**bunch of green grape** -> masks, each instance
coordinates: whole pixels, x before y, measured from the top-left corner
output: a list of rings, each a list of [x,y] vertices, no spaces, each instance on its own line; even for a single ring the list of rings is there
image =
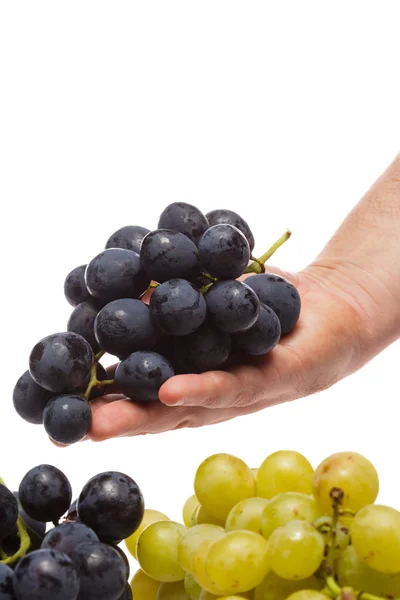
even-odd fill
[[[293,451],[278,451],[267,457],[258,469],[252,469],[238,457],[227,454],[216,454],[203,461],[195,473],[194,493],[183,506],[183,523],[174,522],[161,512],[147,509],[140,527],[125,543],[140,567],[130,582],[134,600],[210,600],[216,598],[227,600],[323,600],[327,598],[377,600],[381,598],[400,598],[400,512],[390,507],[375,504],[380,489],[377,471],[368,459],[354,452],[340,452],[325,459],[315,470],[305,456]]]

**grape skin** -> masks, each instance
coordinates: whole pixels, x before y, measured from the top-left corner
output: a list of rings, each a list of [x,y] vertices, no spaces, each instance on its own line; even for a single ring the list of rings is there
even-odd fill
[[[392,595],[394,597],[400,596],[400,572],[394,575],[380,572],[370,567],[366,564],[358,557],[354,547],[350,545],[345,550],[342,555],[338,558],[337,565],[337,571],[339,582],[341,586],[350,586],[358,590],[366,590],[371,594],[384,597]]]
[[[111,235],[106,244],[105,249],[116,248],[131,250],[139,254],[140,252],[141,244],[143,239],[150,231],[149,229],[139,226],[124,226]]]
[[[144,270],[151,279],[159,283],[178,278],[191,279],[196,276],[200,268],[200,264],[198,252],[196,245],[187,237],[182,233],[165,229],[159,229],[148,234],[143,240],[140,255],[141,264]]]
[[[316,520],[319,515],[319,511],[314,499],[308,495],[296,492],[287,492],[276,495],[268,501],[261,518],[262,534],[267,540],[273,532],[278,528],[294,520],[304,520],[310,523]]]
[[[43,424],[43,412],[48,402],[54,394],[38,385],[31,375],[28,369],[18,380],[13,391],[13,404],[16,411],[19,416],[26,421],[33,424]]]
[[[52,465],[42,464],[29,470],[20,483],[18,493],[19,501],[25,512],[32,518],[38,521],[47,522],[57,522],[60,517],[67,511],[71,503],[72,495],[72,491],[71,486],[66,476],[58,469]]]
[[[156,600],[157,593],[161,583],[148,576],[142,569],[138,569],[131,581],[130,585],[133,595],[134,600]]]
[[[0,483],[0,540],[1,540],[11,534],[15,526],[18,516],[18,504],[16,499],[12,492],[4,485]]]
[[[217,328],[227,333],[236,333],[247,330],[254,325],[260,312],[260,303],[254,291],[245,284],[239,281],[233,280],[215,282],[207,292],[205,297],[210,317]]]
[[[140,535],[137,546],[137,557],[141,569],[151,577],[162,582],[172,582],[184,580],[185,572],[179,564],[178,555],[178,549],[179,543],[186,530],[184,526],[178,523],[171,521],[161,521],[149,525]]]
[[[235,348],[244,352],[250,355],[258,356],[268,354],[278,343],[281,336],[281,328],[279,320],[277,316],[272,309],[265,305],[261,304],[259,314],[254,325],[245,331],[235,334],[232,339]]]
[[[68,522],[64,522],[50,530],[45,536],[41,545],[41,549],[47,549],[64,553],[70,556],[72,552],[79,543],[90,541],[99,541],[97,536],[94,531],[82,523]]]
[[[169,361],[159,354],[155,352],[138,352],[132,354],[122,361],[118,366],[115,373],[115,382],[121,392],[134,401],[146,403],[158,400],[158,394],[159,390],[164,383],[175,374],[172,366]]]
[[[261,525],[262,521],[262,516],[269,501],[263,498],[255,497],[253,498],[249,498],[241,501],[232,508],[227,518],[225,527],[227,531],[240,530],[249,530],[262,535]]]
[[[188,597],[185,589],[183,580],[176,582],[166,582],[162,583],[157,593],[156,600],[187,600]]]
[[[74,395],[71,394],[54,397],[48,403],[44,411],[43,423],[46,432],[52,440],[64,445],[68,445],[76,443],[84,439],[89,431],[92,421],[92,413],[89,405],[82,396]]]
[[[124,589],[124,590],[118,600],[133,600],[133,596],[131,588],[129,584],[127,582]]]
[[[228,224],[232,225],[241,231],[245,236],[249,244],[250,250],[252,252],[254,248],[255,244],[254,237],[248,224],[240,215],[233,211],[226,209],[217,209],[210,212],[206,214],[206,218],[208,219],[210,226],[221,224]]]
[[[212,524],[200,524],[190,527],[184,534],[180,540],[178,547],[178,559],[181,566],[186,572],[193,573],[193,559],[202,544],[206,540],[214,541],[216,536],[224,532],[223,528]]]
[[[184,587],[189,600],[199,600],[201,595],[202,589],[194,577],[194,576],[189,573],[186,573],[184,581]]]
[[[182,511],[182,515],[183,521],[186,527],[190,527],[191,525],[191,519],[193,512],[198,505],[199,504],[198,500],[195,495],[191,495],[186,501],[183,507]]]
[[[13,590],[13,570],[8,566],[0,563],[0,600],[15,600],[15,596]]]
[[[199,254],[200,262],[204,269],[213,276],[219,279],[233,280],[241,276],[248,265],[250,258],[250,250],[248,242],[246,238],[240,230],[233,226],[228,224],[223,224],[210,227],[203,235],[199,243]]]
[[[137,560],[137,542],[141,533],[146,527],[155,522],[164,521],[170,521],[169,517],[162,513],[158,511],[149,509],[145,509],[143,517],[139,526],[130,536],[125,539],[125,544],[128,550],[133,557]]]
[[[159,229],[171,229],[182,233],[189,237],[197,245],[204,232],[208,229],[209,223],[207,219],[198,208],[190,204],[183,202],[176,202],[167,206],[161,214],[159,219],[158,226]]]
[[[94,327],[95,320],[100,308],[99,304],[93,299],[92,300],[88,300],[77,305],[69,318],[67,325],[67,330],[81,335],[90,345],[94,353],[97,354],[100,350],[100,346],[95,336]]]
[[[311,590],[302,590],[296,592],[288,597],[287,600],[326,600],[327,596],[317,591]]]
[[[259,496],[269,499],[280,493],[287,492],[298,492],[308,494],[312,494],[312,486],[313,468],[307,459],[299,453],[294,451],[286,451],[282,450],[269,455],[263,462],[258,471],[257,476],[257,490]],[[331,507],[328,508],[330,513]]]
[[[225,520],[217,518],[209,513],[199,502],[194,509],[191,516],[190,527],[197,525],[206,524],[216,525],[220,527],[225,527]]]
[[[176,338],[174,341],[176,358],[180,365],[189,373],[201,373],[222,368],[226,363],[230,355],[231,347],[231,339],[230,335],[214,328],[211,324],[206,321],[194,332],[188,335]]]
[[[323,587],[323,582],[313,577],[298,581],[288,580],[281,578],[272,571],[270,571],[267,575],[262,583],[255,589],[254,596],[254,600],[287,600],[288,596],[297,591],[307,589],[319,590]]]
[[[85,273],[87,265],[80,265],[72,270],[67,276],[64,283],[64,293],[67,300],[72,306],[76,306],[90,298],[90,294],[87,288],[85,280]]]
[[[176,336],[184,336],[192,333],[198,329],[204,321],[206,317],[206,303],[202,294],[190,283],[183,279],[172,279],[157,287],[151,297],[150,302],[150,311],[152,319],[158,328],[164,333]]]

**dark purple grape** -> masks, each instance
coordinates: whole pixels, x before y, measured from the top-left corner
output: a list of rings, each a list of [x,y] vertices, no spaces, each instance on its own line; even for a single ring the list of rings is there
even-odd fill
[[[158,391],[165,382],[175,374],[173,367],[169,361],[161,355],[155,352],[141,351],[133,353],[121,362],[118,366],[115,373],[115,383],[119,390],[129,398],[135,401],[144,403],[158,400]]]
[[[126,571],[125,575],[125,579],[129,581],[130,573],[130,566],[129,561],[125,553],[122,549],[122,548],[117,545],[112,544],[114,545],[113,546],[120,556],[125,566],[125,571]]]
[[[15,600],[15,597],[13,589],[13,570],[8,566],[4,564],[0,563],[0,600]]]
[[[94,331],[94,323],[97,315],[101,307],[99,305],[96,301],[92,299],[81,303],[76,307],[70,316],[67,325],[67,330],[81,335],[90,345],[94,353],[97,354],[101,349],[96,339]]]
[[[144,500],[140,488],[132,478],[120,472],[109,471],[95,475],[89,480],[83,488],[78,500],[77,508],[79,517],[83,523],[95,531],[101,541],[108,543],[118,542],[130,536],[139,526],[142,520],[144,512]]]
[[[19,501],[18,492],[13,492],[14,495],[18,503],[19,514],[20,518],[24,521],[25,525],[39,538],[43,538],[45,534],[46,530],[46,523],[31,518],[24,510]]]
[[[112,546],[99,542],[90,541],[79,544],[72,553],[72,558],[74,562],[78,567],[80,575],[80,587],[78,600],[118,600],[124,590],[126,585],[125,572],[125,566],[117,551]]]
[[[159,229],[168,229],[180,232],[184,234],[197,244],[204,232],[208,229],[209,225],[207,218],[204,215],[198,208],[190,204],[183,202],[175,202],[166,207],[160,216],[158,226]]]
[[[256,322],[260,309],[260,303],[257,296],[254,291],[245,284],[239,281],[232,280],[230,281],[221,281],[214,284],[208,291],[205,297],[209,314],[217,328],[228,333],[236,333],[250,328]]]
[[[72,496],[72,491],[71,486],[66,476],[58,469],[52,465],[42,464],[33,468],[25,475],[21,481],[18,492],[19,501],[25,512],[33,519],[44,522],[57,522],[62,515],[67,511],[70,505]]]
[[[206,218],[208,219],[210,226],[218,225],[223,224],[228,224],[232,225],[241,231],[245,236],[249,244],[250,252],[252,252],[254,248],[255,244],[254,237],[248,224],[240,215],[233,211],[226,209],[217,209],[219,210],[214,210],[206,214]]]
[[[158,332],[152,321],[148,306],[139,300],[131,299],[120,299],[107,304],[99,313],[95,322],[95,331],[96,337],[101,347],[108,353],[120,357],[126,356],[138,350],[150,350],[156,344],[158,337]]]
[[[84,390],[87,385],[94,356],[91,347],[83,337],[73,332],[55,333],[44,338],[35,345],[29,357],[29,371],[35,381],[44,388],[55,393],[75,392]]]
[[[206,303],[203,296],[192,284],[185,280],[181,279],[172,279],[162,284],[154,290],[150,300],[150,309],[151,317],[156,325],[162,332],[170,335],[179,336],[187,335],[194,332],[204,321],[206,317]]]
[[[133,595],[131,587],[130,587],[129,583],[127,583],[124,590],[122,594],[118,599],[119,600],[133,600]]]
[[[106,386],[100,384],[93,387],[90,393],[89,400],[92,400],[99,397],[103,396],[105,392]],[[107,372],[101,364],[97,361],[96,373],[96,377],[99,382],[104,381],[109,379]]]
[[[243,233],[233,226],[228,224],[222,224],[210,227],[204,234],[199,243],[199,252],[200,262],[203,268],[213,276],[219,279],[235,279],[242,275],[248,265],[250,258],[250,249],[249,244]]]
[[[222,368],[229,358],[231,347],[231,339],[230,335],[217,329],[206,321],[201,327],[191,334],[183,337],[175,338],[175,349],[177,360],[185,369],[189,373],[199,373]]]
[[[48,403],[45,409],[43,422],[45,431],[52,440],[64,445],[69,445],[81,441],[87,434],[91,426],[92,420],[92,413],[89,405],[82,396],[68,394],[52,398]]]
[[[15,525],[11,533],[0,541],[0,546],[7,556],[11,556],[15,555],[18,551],[20,547],[21,542],[17,526]],[[1,593],[0,595],[0,600],[1,600]]]
[[[166,229],[160,229],[151,232],[143,239],[140,256],[142,266],[145,271],[152,280],[161,283],[174,278],[182,278],[191,279],[198,271],[200,267],[198,251],[194,243],[186,236],[179,232]]]
[[[77,600],[80,586],[79,572],[78,568],[75,564],[66,554],[46,549],[39,549],[27,555],[18,563],[13,575],[13,586],[17,600]]]
[[[92,295],[96,298],[105,303],[121,298],[138,298],[144,294],[150,284],[150,280],[141,267],[139,255],[131,250],[116,248],[111,248],[105,250],[97,256],[88,264],[85,275],[87,287]]]
[[[53,550],[66,553],[69,557],[79,543],[90,541],[99,541],[98,537],[93,530],[82,523],[70,522],[65,522],[50,530],[46,535],[40,548]]]
[[[72,270],[67,276],[64,285],[64,293],[67,300],[73,307],[91,298],[85,282],[85,277],[86,265],[81,265]]]
[[[43,420],[43,413],[47,403],[53,395],[53,393],[43,388],[36,383],[28,370],[19,378],[13,392],[13,404],[16,411],[21,418],[30,423],[35,424],[42,424]]]
[[[265,274],[250,275],[246,280],[246,284],[253,289],[262,303],[268,306],[275,312],[279,319],[281,327],[281,334],[285,335],[291,332],[297,324],[301,309],[301,299],[299,293],[293,284],[284,278],[274,274]]]
[[[4,485],[0,483],[0,541],[12,533],[18,517],[18,504],[16,499],[12,492]]]
[[[281,328],[279,320],[277,316],[272,309],[265,305],[261,304],[260,308],[260,312],[254,325],[245,331],[236,334],[232,336],[232,341],[235,348],[246,353],[254,356],[267,354],[274,348],[279,341],[281,336]]]
[[[125,226],[115,232],[109,239],[106,244],[106,249],[113,248],[118,248],[130,250],[140,254],[141,242],[150,230],[140,226]]]

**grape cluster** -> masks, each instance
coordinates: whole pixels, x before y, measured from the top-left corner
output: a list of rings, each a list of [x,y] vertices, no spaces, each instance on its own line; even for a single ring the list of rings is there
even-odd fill
[[[142,523],[144,512],[144,500],[140,489],[134,480],[124,473],[112,471],[97,474],[86,483],[76,500],[72,503],[72,488],[65,474],[52,465],[41,464],[28,471],[21,481],[17,492],[13,493],[2,483],[0,489],[0,600],[131,600],[133,596],[129,582],[130,571],[128,559],[119,544],[134,533]]]
[[[226,453],[209,456],[197,469],[194,481],[194,493],[183,506],[183,523],[172,521],[163,513],[146,509],[141,525],[125,542],[128,550],[138,562],[140,568],[130,581],[134,600],[210,600],[217,598],[228,600],[323,600],[329,598],[340,600],[376,600],[400,598],[400,511],[375,503],[380,488],[376,470],[367,458],[355,452],[340,452],[325,459],[315,470],[304,456],[294,451],[278,451],[268,456],[258,469],[252,469],[238,457]]]
[[[289,236],[289,232],[283,236],[259,259],[253,259],[254,237],[246,220],[230,210],[216,210],[204,215],[194,206],[184,203],[173,203],[162,212],[156,230],[151,231],[139,226],[126,226],[114,233],[107,242],[104,249],[87,264],[73,269],[66,278],[64,287],[65,297],[74,308],[64,331],[49,335],[38,342],[30,353],[28,370],[20,377],[14,389],[13,400],[16,412],[29,423],[42,424],[50,438],[61,444],[68,445],[82,440],[90,430],[92,417],[90,402],[97,397],[106,394],[112,384],[130,400],[141,403],[158,401],[160,387],[175,374],[197,373],[226,368],[248,355],[257,356],[270,353],[284,335],[293,331],[299,318],[301,303],[299,293],[291,283],[282,277],[265,273],[264,263]],[[99,361],[106,352],[119,360],[114,379],[110,379]],[[244,274],[249,274],[245,282],[237,279]]]

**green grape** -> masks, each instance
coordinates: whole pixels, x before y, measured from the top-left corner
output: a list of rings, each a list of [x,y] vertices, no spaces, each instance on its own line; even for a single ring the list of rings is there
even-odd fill
[[[161,583],[155,580],[150,577],[140,569],[139,569],[132,578],[130,584],[134,600],[156,600],[158,590],[161,584]]]
[[[392,508],[380,505],[371,505],[365,507],[358,512],[354,518],[351,530],[351,535],[352,543],[357,554],[362,561],[369,566],[383,573],[400,573],[400,512]]]
[[[189,600],[199,600],[202,589],[194,577],[194,576],[189,573],[186,573],[184,581],[184,586]]]
[[[344,492],[344,497],[341,503],[342,507],[356,512],[365,506],[371,504],[376,500],[379,490],[378,474],[370,461],[362,455],[352,452],[340,452],[325,459],[317,468],[313,477],[313,493],[318,505],[327,515],[332,513],[332,500],[330,496],[332,488],[339,488]]]
[[[189,600],[182,580],[177,582],[166,582],[162,583],[157,593],[156,600]]]
[[[256,496],[256,485],[254,476],[251,470],[241,459],[229,454],[216,454],[206,459],[199,467],[196,473],[194,486],[196,495],[200,503],[210,514],[219,519],[226,520],[230,511],[239,501]]]
[[[261,518],[264,510],[268,502],[269,501],[263,498],[254,497],[243,500],[234,506],[228,515],[225,526],[227,531],[240,530],[249,530],[261,534]]]
[[[221,527],[225,527],[225,521],[217,518],[213,516],[200,504],[198,504],[193,511],[191,518],[190,526],[192,527],[196,525],[205,524],[211,524],[216,525]]]
[[[182,515],[183,517],[183,521],[186,527],[190,527],[191,525],[191,518],[194,510],[198,505],[199,503],[197,497],[193,495],[187,499],[183,507]]]
[[[317,591],[311,590],[302,590],[294,593],[287,598],[287,600],[326,600],[327,596]]]
[[[268,558],[268,543],[262,536],[253,532],[252,531],[231,531],[210,546],[205,562],[206,572],[213,583],[225,594],[234,594],[248,591],[260,584],[265,576],[269,569]]]
[[[192,574],[203,589],[215,594],[222,594],[221,590],[212,582],[207,574],[205,563],[209,548],[216,541],[223,538],[225,535],[225,530],[216,526],[213,531],[209,530],[207,536],[201,540],[196,553],[192,558]]]
[[[199,600],[213,600],[217,599],[220,600],[251,600],[252,596],[252,592],[242,594],[238,595],[231,595],[227,596],[215,595],[206,591],[207,590],[203,590],[200,596]]]
[[[137,560],[137,542],[140,535],[145,528],[151,524],[155,522],[162,521],[170,521],[169,517],[162,513],[156,510],[146,509],[141,523],[136,531],[132,535],[125,539],[125,544],[130,554]]]
[[[336,564],[338,579],[341,586],[349,586],[359,590],[364,590],[379,597],[400,597],[400,573],[392,574],[382,573],[368,566],[360,560],[353,546],[349,546],[339,558]]]
[[[224,534],[224,529],[215,525],[209,524],[202,524],[191,527],[187,530],[180,540],[178,547],[178,559],[181,566],[186,572],[193,573],[193,558],[196,554],[204,541],[209,541],[213,542]]]
[[[346,549],[350,542],[350,533],[348,527],[346,526],[339,520],[336,525],[334,540],[333,559],[336,560]],[[312,524],[318,529],[325,526],[329,531],[322,531],[321,533],[327,546],[331,546],[331,532],[333,521],[332,517],[328,516],[323,516],[316,519]]]
[[[292,581],[281,578],[272,571],[270,571],[260,585],[256,589],[254,593],[254,600],[286,600],[289,595],[297,591],[306,589],[321,590],[323,586],[323,582],[314,577],[308,578],[301,581]]]
[[[311,524],[304,521],[292,521],[275,530],[269,538],[269,559],[272,570],[278,575],[284,579],[299,580],[309,577],[315,573],[321,564],[324,557],[325,544],[322,536]]]
[[[137,559],[142,570],[151,577],[162,582],[176,582],[184,579],[185,573],[178,561],[178,548],[180,540],[187,530],[183,525],[172,521],[160,521],[150,525],[140,534],[137,546]]]
[[[313,468],[307,459],[299,453],[294,451],[278,451],[268,456],[264,461],[259,469],[257,476],[257,495],[261,497],[269,499],[281,493],[288,492],[298,492],[306,494],[311,494],[312,490],[312,482]]]
[[[268,501],[262,515],[261,522],[262,534],[267,540],[275,529],[282,526],[291,521],[296,520],[303,520],[312,523],[320,514],[316,503],[314,499],[308,495],[296,492],[285,492],[277,495]]]

